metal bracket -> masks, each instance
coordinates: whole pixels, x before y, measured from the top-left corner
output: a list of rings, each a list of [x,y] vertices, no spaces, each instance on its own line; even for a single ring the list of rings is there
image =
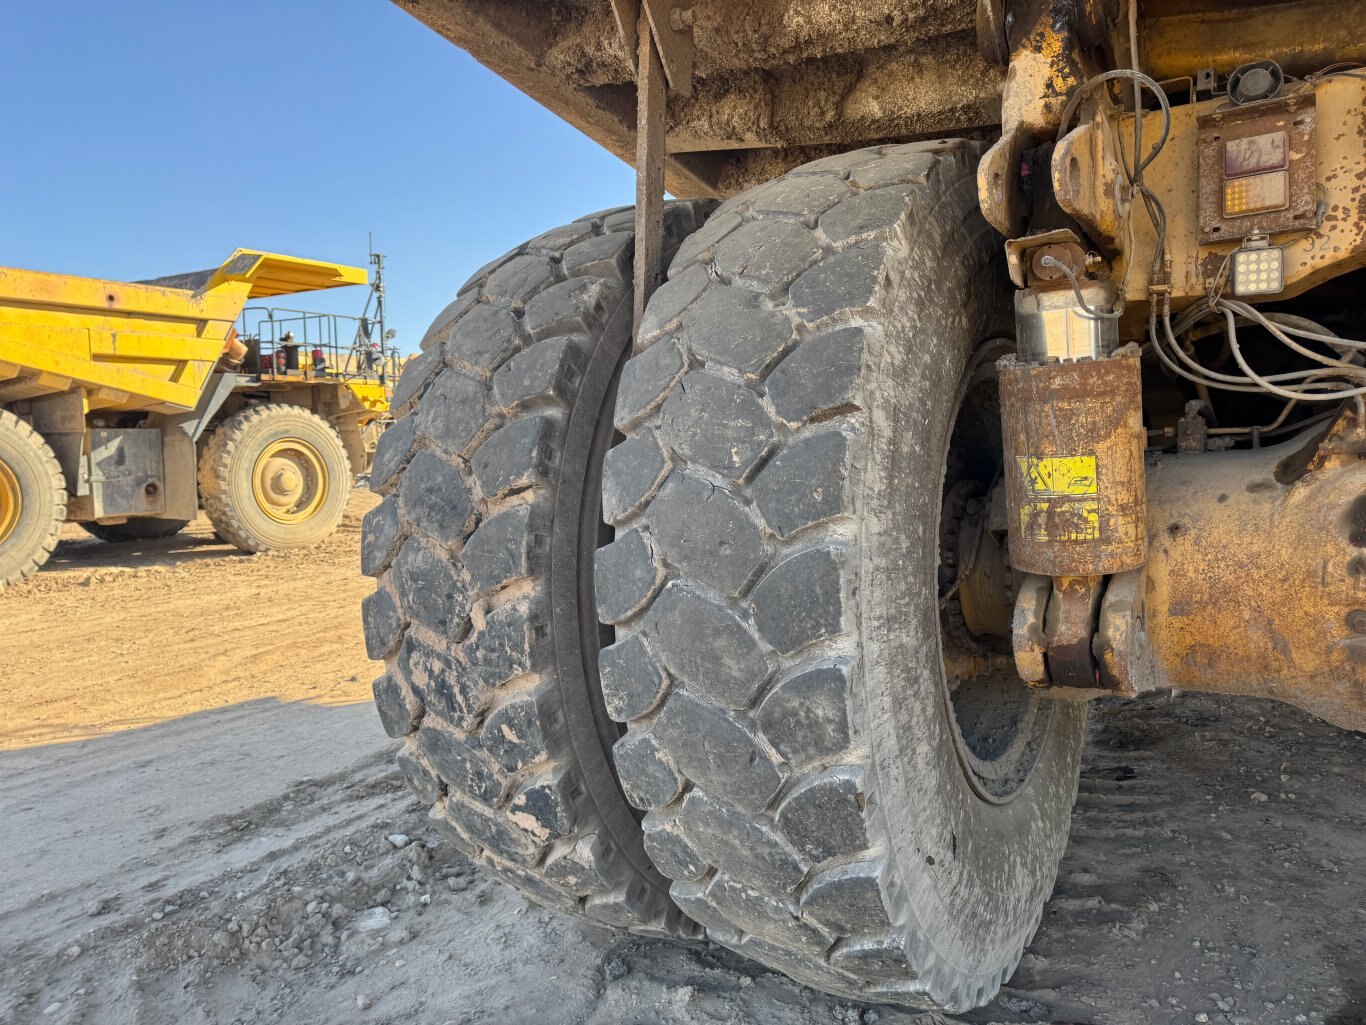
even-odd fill
[[[670,91],[687,98],[692,95],[692,81],[695,53],[695,43],[693,33],[694,13],[692,7],[669,0],[612,0],[612,9],[619,33],[628,52],[634,54],[638,51],[638,19],[641,12],[645,13]]]
[[[1113,576],[1109,581],[1101,605],[1093,647],[1104,685],[1119,695],[1132,696],[1158,689],[1162,686],[1159,670],[1150,650],[1144,619],[1144,601],[1147,579],[1146,566]]]
[[[667,126],[667,97],[660,53],[647,26],[647,17],[642,13],[638,23],[636,168],[637,172],[635,224],[633,334],[639,329],[646,304],[662,278],[662,262],[665,142]]]
[[[1052,592],[1052,578],[1039,575],[1028,575],[1020,584],[1012,621],[1012,644],[1017,672],[1021,678],[1032,686],[1044,687],[1048,685],[1047,646],[1045,623],[1047,608]]]
[[[178,428],[195,441],[201,437],[212,418],[237,386],[250,380],[249,377],[228,372],[217,372],[210,384],[203,389],[195,408],[191,413],[167,416],[161,421],[164,426]]]
[[[1131,200],[1126,191],[1118,154],[1118,144],[1106,105],[1099,105],[1093,118],[1058,140],[1052,157],[1051,174],[1053,191],[1059,205],[1080,223],[1090,238],[1110,257],[1119,253],[1118,240]]]
[[[1097,622],[1102,606],[1102,595],[1109,595],[1102,577],[1051,578],[1039,575],[1027,575],[1021,582],[1012,617],[1012,645],[1016,670],[1023,681],[1057,699],[1084,700],[1112,693],[1105,688],[1124,678],[1126,652],[1117,649],[1128,641],[1130,635],[1097,637]],[[1113,628],[1119,632],[1130,625],[1131,620],[1115,618]]]
[[[662,271],[664,171],[667,125],[667,100],[669,91],[684,97],[691,96],[695,45],[692,32],[693,8],[666,0],[612,0],[613,14],[626,49],[635,56],[637,95],[636,161],[637,178],[635,231],[633,334],[639,328],[646,303],[661,281]]]
[[[1068,264],[1079,276],[1086,273],[1085,256],[1079,237],[1071,229],[1062,228],[1007,240],[1005,244],[1008,270],[1013,283],[1022,289],[1031,284],[1031,274],[1040,278],[1039,269],[1032,265],[1036,250],[1045,249]],[[1056,280],[1065,276],[1058,271],[1051,280]],[[1076,254],[1080,254],[1080,265],[1075,264]]]
[[[979,204],[987,221],[1008,239],[1025,234],[1028,216],[1020,178],[1023,153],[1039,142],[1054,138],[1069,94],[1099,68],[1090,51],[1119,14],[1111,0],[1038,0],[1011,11],[1009,19],[990,2],[979,6],[979,19],[985,19],[986,51],[998,56],[1003,45],[1009,49],[1009,72],[1002,90],[1002,136],[984,155],[978,170]],[[1007,39],[1000,39],[995,24],[998,14]]]

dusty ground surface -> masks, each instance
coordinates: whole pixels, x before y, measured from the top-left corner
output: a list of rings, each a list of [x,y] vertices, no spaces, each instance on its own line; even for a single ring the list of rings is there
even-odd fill
[[[367,696],[373,671],[359,645],[356,605],[369,586],[355,575],[358,517],[370,500],[359,494],[342,532],[319,551],[245,558],[216,543],[203,523],[175,541],[109,546],[71,535],[43,575],[0,596],[8,652],[0,679],[7,711],[0,738],[0,1023],[513,1023],[839,1025],[942,1025],[944,1019],[834,1001],[716,948],[624,939],[527,905],[511,890],[482,878],[435,833],[403,791]],[[1188,1023],[1356,1025],[1366,1018],[1366,740],[1270,705],[1190,696],[1097,710],[1068,853],[1039,935],[1004,995],[970,1022],[1111,1024]]]

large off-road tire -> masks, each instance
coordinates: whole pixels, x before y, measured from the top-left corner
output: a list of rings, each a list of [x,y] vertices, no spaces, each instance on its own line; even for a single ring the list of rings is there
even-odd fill
[[[119,524],[108,524],[91,521],[79,524],[85,531],[97,539],[109,543],[118,543],[169,538],[179,533],[188,525],[189,521],[164,519],[149,517],[136,517]]]
[[[413,790],[468,854],[535,900],[606,924],[649,934],[690,935],[697,928],[677,911],[642,847],[639,823],[612,774],[609,748],[621,731],[604,713],[596,674],[599,628],[594,611],[592,567],[600,532],[599,497],[602,458],[611,441],[611,399],[632,332],[632,210],[597,214],[539,236],[475,273],[425,335],[422,354],[406,365],[392,401],[396,423],[381,436],[371,470],[371,487],[385,498],[362,524],[362,571],[379,579],[363,610],[367,650],[387,665],[373,688],[384,728],[403,743],[397,759]],[[677,204],[667,207],[666,254],[701,221],[711,204]]]
[[[948,141],[868,149],[812,163],[723,204],[675,257],[668,282],[653,297],[619,387],[615,418],[626,439],[606,456],[603,507],[617,534],[597,556],[598,610],[618,639],[600,655],[605,706],[629,731],[614,749],[622,788],[645,815],[645,845],[679,906],[720,942],[820,989],[858,999],[960,1010],[988,1001],[1015,967],[1037,924],[1065,845],[1084,731],[1085,707],[1040,701],[1008,675],[948,688],[940,643],[939,519],[950,441],[973,352],[1008,321],[999,240],[978,213],[974,173],[979,146]]]
[[[66,514],[67,494],[61,468],[52,450],[32,427],[8,411],[0,410],[0,589],[16,583],[35,573],[47,560],[55,547]]]
[[[218,536],[243,551],[260,552],[305,547],[319,543],[334,532],[346,510],[353,476],[342,438],[327,421],[301,406],[279,403],[247,407],[232,415],[214,430],[200,455],[198,477],[202,505]]]

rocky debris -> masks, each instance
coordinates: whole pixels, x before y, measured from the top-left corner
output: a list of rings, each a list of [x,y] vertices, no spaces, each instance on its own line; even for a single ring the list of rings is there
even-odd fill
[[[258,852],[219,876],[184,875],[186,889],[169,893],[165,884],[119,896],[108,883],[42,912],[71,922],[73,931],[43,950],[0,928],[0,1022],[167,1025],[220,1021],[237,1025],[337,1025],[375,1020],[470,1025],[508,1021],[575,1021],[593,1025],[943,1025],[1035,1025],[1049,1021],[1088,1025],[1344,1025],[1366,1020],[1342,967],[1366,963],[1366,912],[1359,903],[1359,881],[1366,854],[1360,829],[1366,738],[1343,734],[1292,712],[1270,741],[1254,726],[1265,705],[1193,697],[1097,708],[1067,856],[1038,935],[1003,995],[990,1007],[958,1019],[834,1000],[718,947],[612,936],[559,913],[524,907],[513,891],[484,877],[413,805],[404,812],[396,771],[364,784],[384,799],[337,828],[259,854],[259,838],[281,827],[260,809],[222,822],[213,843],[248,845]],[[1288,754],[1297,758],[1298,803],[1247,800]],[[295,816],[319,803],[291,789]],[[87,919],[91,891],[105,909]],[[194,868],[168,850],[167,867]],[[410,842],[398,848],[388,838],[399,830]],[[383,926],[364,931],[367,915]]]
[[[371,932],[387,930],[392,923],[392,916],[388,909],[383,907],[374,907],[364,911],[357,915],[352,924],[355,929],[361,932]]]

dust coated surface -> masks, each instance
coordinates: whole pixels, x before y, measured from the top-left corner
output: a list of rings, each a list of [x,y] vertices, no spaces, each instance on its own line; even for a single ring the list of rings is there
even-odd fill
[[[371,500],[358,493],[340,534],[313,552],[248,557],[215,542],[202,522],[177,539],[109,546],[70,534],[47,571],[0,596],[6,642],[0,760],[0,1023],[530,1023],[800,1025],[937,1024],[950,1019],[855,1005],[825,997],[720,949],[621,938],[526,904],[508,888],[486,880],[437,835],[403,788],[367,694],[374,670],[361,649],[356,605],[370,587],[356,572],[358,520]],[[1018,973],[994,1005],[961,1019],[978,1023],[1366,1023],[1366,740],[1271,704],[1188,696],[1096,709],[1068,854],[1041,929]]]

